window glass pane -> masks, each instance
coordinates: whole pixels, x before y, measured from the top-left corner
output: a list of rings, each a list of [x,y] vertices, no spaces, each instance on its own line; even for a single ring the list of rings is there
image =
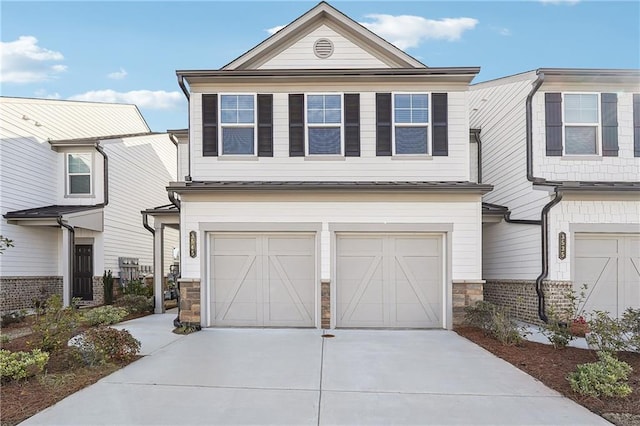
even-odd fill
[[[238,97],[237,95],[238,101],[237,100],[238,108],[240,109],[248,109],[253,110],[253,106],[254,98],[252,95],[239,95]]]
[[[326,110],[325,113],[325,123],[341,123],[341,112],[338,108],[338,110],[330,109],[332,110]]]
[[[596,127],[590,126],[569,126],[565,128],[565,153],[571,155],[597,154],[597,150]]]
[[[307,107],[310,109],[323,109],[324,105],[323,95],[309,95],[307,98]]]
[[[316,109],[312,110],[308,110],[307,117],[308,124],[309,123],[323,123],[324,121],[324,117],[323,110],[319,110]]]
[[[412,123],[428,123],[428,110],[424,109],[414,109],[412,112]]]
[[[68,173],[91,173],[91,156],[88,154],[68,154]]]
[[[91,179],[90,175],[73,175],[69,177],[69,182],[70,186],[69,191],[70,194],[91,194]]]
[[[231,95],[222,95],[221,98],[221,108],[224,109],[236,109],[237,107],[237,96]]]
[[[325,95],[325,108],[332,109],[336,109],[340,110],[341,106],[341,99],[340,95]]]
[[[395,122],[398,123],[411,123],[411,110],[409,109],[396,109],[395,112]]]
[[[398,94],[394,95],[394,106],[397,108],[410,108],[411,106],[411,95],[407,94]]]
[[[238,123],[253,123],[254,121],[253,115],[254,116],[253,110],[239,110],[238,113]]]
[[[415,94],[410,96],[412,96],[412,108],[422,108],[426,109],[428,106],[428,95],[426,94]]]
[[[564,99],[564,105],[565,121],[568,123],[598,123],[598,99],[596,94],[565,94]]]
[[[221,110],[221,122],[224,123],[238,123],[237,112],[234,108],[234,110]]]
[[[395,140],[396,154],[427,154],[427,127],[395,127]]]
[[[254,128],[235,128],[223,127],[222,132],[222,154],[248,154],[252,155],[254,152]]]
[[[309,154],[341,154],[341,145],[340,128],[310,128],[308,132],[309,142]]]

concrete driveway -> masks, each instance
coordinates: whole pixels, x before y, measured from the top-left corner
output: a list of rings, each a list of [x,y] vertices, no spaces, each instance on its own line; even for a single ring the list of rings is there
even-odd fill
[[[474,344],[450,331],[333,330],[334,338],[323,338],[320,330],[245,329],[208,329],[186,336],[171,334],[173,314],[147,316],[121,325],[142,340],[145,357],[22,423],[26,425],[162,424],[179,425],[204,424],[219,425],[242,424],[333,425],[378,424],[469,424],[592,425],[609,423]]]

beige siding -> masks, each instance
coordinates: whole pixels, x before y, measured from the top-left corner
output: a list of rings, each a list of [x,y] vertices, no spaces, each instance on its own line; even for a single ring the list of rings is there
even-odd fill
[[[332,223],[389,223],[452,224],[453,257],[452,262],[454,280],[473,280],[481,278],[481,217],[479,196],[427,195],[415,196],[392,194],[363,194],[354,199],[354,194],[316,195],[299,194],[272,196],[268,194],[228,195],[219,195],[206,201],[206,197],[196,197],[197,201],[189,201],[194,198],[186,195],[182,197],[181,230],[186,236],[190,230],[198,230],[203,223],[245,222],[278,223],[322,223],[325,230]],[[197,257],[182,256],[182,278],[201,278],[201,258],[204,248],[200,241]],[[323,232],[321,253],[322,275],[328,279],[333,261],[328,233]],[[189,253],[187,238],[182,238],[181,253]]]
[[[104,221],[104,260],[105,268],[113,270],[115,276],[118,269],[118,257],[138,257],[140,265],[153,265],[153,236],[142,226],[142,218],[140,211],[155,206],[168,204],[166,185],[176,179],[176,148],[167,135],[163,134],[107,142],[104,149],[109,157],[109,205],[105,208]]]
[[[311,69],[344,68],[388,68],[388,65],[328,26],[321,25],[263,64],[257,68],[262,69]],[[321,38],[329,39],[333,44],[333,53],[330,57],[323,59],[317,57],[313,49],[314,43]]]
[[[179,230],[165,227],[164,234],[164,250],[163,257],[164,267],[164,271],[165,277],[169,272],[170,266],[174,263],[173,254],[173,249],[175,248],[179,249],[180,243],[179,234]]]
[[[367,87],[367,91],[352,86],[320,85],[315,86],[287,87],[264,87],[261,92],[274,90],[274,156],[244,159],[219,157],[202,157],[201,93],[193,93],[191,100],[191,118],[192,174],[193,180],[291,180],[324,181],[328,180],[361,181],[375,180],[382,181],[469,181],[469,152],[468,121],[465,91],[450,91],[448,100],[449,108],[449,155],[445,157],[412,158],[376,157],[375,112],[375,93],[381,89],[375,86]],[[289,157],[288,118],[288,93],[320,92],[324,91],[360,92],[361,132],[361,157],[342,157],[334,159],[307,157]],[[390,87],[385,87],[385,91],[421,90],[446,91],[446,87],[419,87],[398,84]]]

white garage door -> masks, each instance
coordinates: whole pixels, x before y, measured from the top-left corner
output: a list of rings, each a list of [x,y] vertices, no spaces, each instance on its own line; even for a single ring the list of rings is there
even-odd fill
[[[580,309],[588,312],[594,310],[606,311],[615,316],[620,316],[626,308],[631,307],[636,308],[640,307],[640,234],[615,235],[576,234],[575,241],[574,289],[578,294],[583,290],[582,285],[587,284],[586,299]]]
[[[313,327],[315,323],[315,291],[316,275],[315,236],[311,234],[299,234],[282,233],[278,234],[215,234],[210,237],[210,262],[211,326],[258,326]]]
[[[442,292],[443,288],[442,255],[442,237],[429,235],[371,234],[337,234],[337,274],[336,285],[337,317],[336,326],[341,327],[427,328],[443,328],[442,313]]]

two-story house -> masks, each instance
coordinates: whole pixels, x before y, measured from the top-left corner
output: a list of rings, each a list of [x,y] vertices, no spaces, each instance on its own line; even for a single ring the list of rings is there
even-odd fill
[[[604,310],[617,317],[628,307],[640,307],[640,70],[576,69],[539,69],[533,71],[472,85],[470,92],[470,124],[480,141],[482,182],[491,184],[495,189],[483,197],[494,209],[505,208],[504,220],[484,225],[483,250],[484,296],[486,300],[512,307],[522,319],[532,321],[547,320],[549,305],[564,305],[569,302],[565,295],[573,290],[580,299],[580,310]]]
[[[62,294],[66,305],[72,297],[78,297],[88,304],[100,304],[103,299],[102,275],[105,270],[112,270],[115,278],[149,269],[152,263],[152,237],[140,224],[140,211],[147,206],[168,203],[165,185],[176,178],[176,142],[165,133],[152,133],[135,105],[0,97],[0,207],[1,211],[0,234],[12,240],[14,245],[0,254],[0,311],[5,312],[32,307],[32,299],[42,299],[52,294]],[[178,245],[178,232],[167,231],[167,252]],[[169,257],[166,262],[167,268],[173,261]]]
[[[184,180],[171,183],[168,190],[180,198],[181,264],[181,320],[208,326],[241,326],[451,328],[454,309],[482,296],[481,240],[482,196],[492,187],[470,182],[468,85],[480,69],[475,67],[429,68],[325,3],[321,3],[269,38],[219,70],[177,70],[179,84],[189,101],[189,136],[185,146]]]

